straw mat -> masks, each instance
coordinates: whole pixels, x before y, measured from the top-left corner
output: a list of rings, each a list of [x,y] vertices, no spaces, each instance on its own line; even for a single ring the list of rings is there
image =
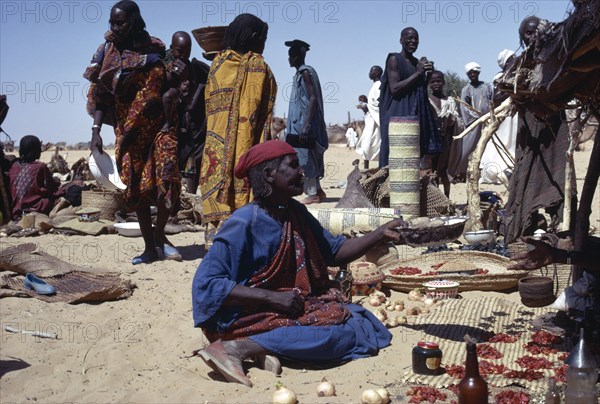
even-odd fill
[[[380,268],[386,276],[382,284],[393,290],[407,292],[416,288],[421,288],[423,283],[440,278],[460,282],[459,291],[475,290],[498,291],[517,287],[519,279],[528,275],[527,271],[510,271],[506,269],[510,261],[508,258],[495,254],[477,251],[446,251],[442,252],[425,254],[408,259],[390,262]],[[490,271],[484,275],[462,275],[458,273],[449,273],[434,275],[422,275],[434,271],[433,266],[450,262],[457,264],[464,263],[466,268],[476,267]],[[418,275],[392,275],[391,271],[399,267],[409,267],[421,269],[422,274]]]
[[[559,351],[555,354],[531,354],[522,347],[531,340],[532,331],[529,323],[536,316],[553,311],[546,308],[531,309],[499,297],[479,297],[468,299],[453,299],[439,303],[429,315],[416,317],[413,324],[407,326],[419,330],[424,334],[422,340],[437,342],[443,352],[442,367],[450,365],[464,365],[466,354],[464,339],[466,333],[484,343],[494,333],[520,334],[516,343],[488,343],[502,353],[504,357],[497,359],[484,359],[480,357],[479,361],[485,360],[496,365],[501,364],[511,370],[526,371],[515,362],[518,358],[526,355],[538,358],[545,358],[553,363],[553,368],[548,370],[540,370],[544,375],[542,379],[531,381],[507,378],[503,375],[488,375],[486,380],[490,386],[503,387],[515,383],[533,390],[546,390],[548,378],[556,375],[555,369],[564,363],[558,359],[559,354],[571,351],[572,345],[569,340],[563,340],[560,344],[552,346]],[[410,368],[403,378],[403,382],[420,383],[435,387],[442,388],[458,384],[461,380],[445,373],[441,375],[433,376],[414,374]]]
[[[34,297],[47,302],[64,302],[73,304],[84,302],[97,302],[121,299],[131,296],[134,286],[130,281],[121,278],[119,273],[81,267],[74,265],[41,251],[35,251],[37,247],[35,243],[26,243],[0,250],[0,270],[11,271],[2,273],[0,277],[0,297],[7,296],[27,296]],[[24,276],[16,276],[16,273],[22,275],[33,273],[43,279],[56,288],[57,294],[50,296],[38,295],[33,291],[25,289],[23,285]]]

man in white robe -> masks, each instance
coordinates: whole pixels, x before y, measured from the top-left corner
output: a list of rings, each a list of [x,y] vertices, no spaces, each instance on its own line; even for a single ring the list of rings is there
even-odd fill
[[[369,161],[379,161],[381,138],[379,128],[379,112],[380,80],[383,71],[380,66],[373,66],[369,72],[369,78],[374,82],[368,94],[364,119],[365,125],[363,132],[356,146],[356,151],[364,161],[364,168],[369,169]]]

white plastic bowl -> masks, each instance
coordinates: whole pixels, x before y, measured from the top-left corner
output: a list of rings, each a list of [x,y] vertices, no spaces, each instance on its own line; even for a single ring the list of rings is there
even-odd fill
[[[115,158],[105,152],[101,155],[98,151],[94,151],[89,158],[89,166],[91,174],[93,175],[99,185],[106,189],[113,190],[122,190],[126,189],[126,185],[121,180],[118,171]]]
[[[494,230],[479,230],[478,231],[464,232],[463,236],[468,243],[472,245],[475,244],[483,244],[481,245],[496,244],[496,235]]]
[[[125,223],[117,223],[113,225],[119,234],[126,237],[138,237],[142,235],[140,227],[138,222],[127,222]]]

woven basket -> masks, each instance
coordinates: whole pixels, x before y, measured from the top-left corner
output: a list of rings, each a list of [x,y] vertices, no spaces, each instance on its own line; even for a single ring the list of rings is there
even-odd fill
[[[372,204],[377,208],[390,206],[390,188],[388,179],[389,177],[389,169],[385,167],[373,173],[369,172],[366,179],[358,181],[360,184],[365,194]]]
[[[193,35],[199,45],[206,53],[219,51],[223,49],[223,41],[225,34],[227,30],[227,26],[210,26],[192,30]]]
[[[392,262],[381,267],[382,272],[386,275],[382,285],[394,290],[406,292],[416,288],[422,288],[423,283],[441,278],[448,280],[459,282],[459,291],[477,290],[486,291],[496,291],[516,288],[520,279],[528,275],[528,271],[508,271],[507,267],[510,261],[508,258],[491,253],[475,251],[447,251],[422,255],[409,259]],[[489,271],[486,275],[466,275],[455,273],[451,273],[435,275],[392,275],[391,270],[400,267],[411,267],[420,269],[424,274],[434,270],[432,266],[451,261],[463,261]]]
[[[115,191],[95,189],[88,191],[82,191],[82,202],[81,207],[84,208],[93,207],[101,210],[100,217],[101,219],[113,221],[115,220],[115,213],[120,210],[127,210],[122,193]]]
[[[373,173],[367,173],[367,178],[359,180],[359,182],[365,194],[371,203],[376,207],[380,207],[385,208],[390,207],[390,194],[389,171],[387,166]],[[421,207],[421,216],[435,217],[449,214],[450,201],[440,189],[431,183],[427,177],[423,177],[420,182],[421,192],[421,201],[426,201],[426,205]]]

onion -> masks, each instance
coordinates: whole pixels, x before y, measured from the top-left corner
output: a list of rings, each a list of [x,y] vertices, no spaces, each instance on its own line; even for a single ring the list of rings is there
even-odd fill
[[[382,403],[385,404],[389,402],[390,400],[388,391],[384,388],[378,388],[380,389],[376,389],[376,391],[380,396],[382,399]]]
[[[321,382],[317,387],[317,393],[318,397],[326,397],[335,396],[335,386],[325,378],[323,378]]]
[[[272,403],[281,404],[294,404],[298,403],[296,394],[291,390],[283,386],[280,382],[276,384],[276,390],[273,394],[272,399]]]
[[[379,299],[372,297],[369,300],[369,304],[376,307],[381,305],[381,301]]]
[[[420,289],[412,289],[408,294],[408,300],[414,301],[418,301],[422,300],[423,296],[420,291]]]
[[[424,306],[433,306],[431,305],[435,304],[435,300],[432,298],[428,297],[422,302],[426,305]]]
[[[384,402],[381,396],[374,390],[372,389],[368,389],[364,391],[363,392],[361,396],[361,402],[364,404],[384,404]]]
[[[377,296],[380,300],[385,300],[386,298],[386,297],[385,293],[384,293],[380,291],[376,290],[376,291],[372,293]]]

